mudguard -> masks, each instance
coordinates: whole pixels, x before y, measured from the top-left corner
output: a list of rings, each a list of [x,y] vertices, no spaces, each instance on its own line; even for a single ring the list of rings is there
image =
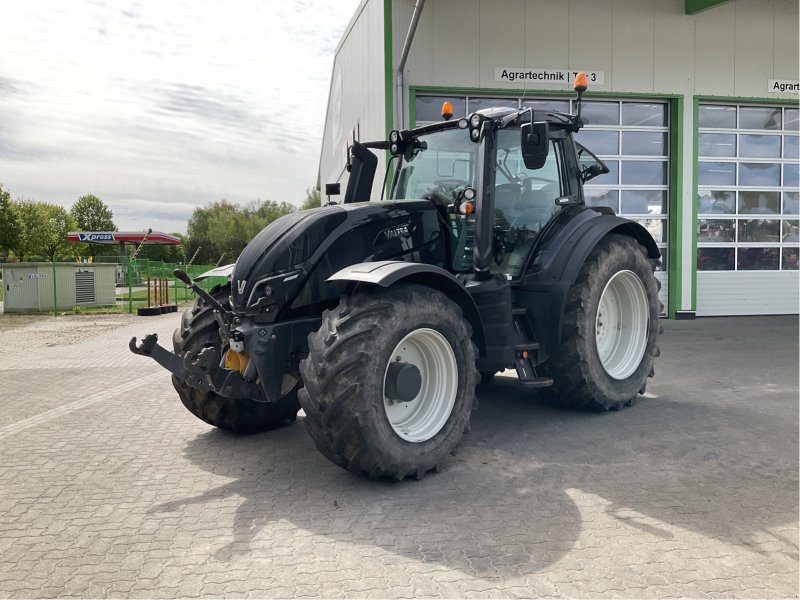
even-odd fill
[[[329,277],[326,281],[352,281],[389,287],[399,282],[420,284],[439,290],[460,307],[464,316],[472,327],[474,340],[478,347],[481,355],[485,354],[486,346],[483,326],[478,309],[472,297],[465,288],[463,281],[447,271],[437,266],[424,263],[413,263],[401,261],[378,261],[355,264],[341,270]]]
[[[632,237],[645,247],[651,260],[659,260],[661,255],[654,240],[647,230],[638,223],[608,213],[582,206],[577,213],[565,214],[565,221],[544,244],[533,260],[519,284],[513,286],[515,295],[520,303],[528,308],[540,345],[540,363],[545,360],[560,347],[563,320],[569,288],[574,284],[585,261],[598,242],[606,235],[616,233]]]

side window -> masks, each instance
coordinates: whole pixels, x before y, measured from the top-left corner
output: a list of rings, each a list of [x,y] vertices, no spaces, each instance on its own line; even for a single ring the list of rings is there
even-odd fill
[[[547,160],[541,168],[534,170],[527,169],[522,159],[519,144],[519,130],[500,131],[495,194],[495,217],[492,272],[508,275],[514,278],[520,276],[529,253],[541,228],[560,210],[554,200],[565,193],[561,170],[562,158],[561,143],[551,140]]]

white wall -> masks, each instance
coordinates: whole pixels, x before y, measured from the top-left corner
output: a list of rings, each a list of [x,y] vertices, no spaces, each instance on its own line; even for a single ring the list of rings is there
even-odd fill
[[[341,182],[341,193],[345,191],[348,173],[344,170],[346,160],[346,147],[348,140],[352,141],[353,129],[357,130],[360,141],[385,139],[385,108],[384,13],[382,0],[363,0],[338,47],[335,55],[319,169],[320,186],[324,201],[325,183]],[[379,194],[385,166],[384,152],[379,152],[379,163],[373,188]]]
[[[781,314],[796,314],[800,306],[800,273],[783,271],[779,272],[740,271],[736,272],[701,272],[697,274],[698,283],[697,308],[697,316],[748,315]]]
[[[556,68],[605,71],[605,84],[590,87],[596,91],[781,98],[797,98],[797,93],[770,94],[767,79],[798,79],[798,4],[796,0],[734,0],[695,15],[684,15],[684,0],[430,0],[426,3],[404,76],[409,85],[520,89],[521,84],[494,81],[494,67]],[[414,4],[414,0],[394,0],[393,5],[394,62],[397,63]],[[570,89],[550,83],[526,83],[528,89]]]

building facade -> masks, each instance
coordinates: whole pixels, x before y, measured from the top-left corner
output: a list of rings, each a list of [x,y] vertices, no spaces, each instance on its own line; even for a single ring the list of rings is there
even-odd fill
[[[576,137],[607,164],[611,171],[586,186],[586,203],[611,206],[617,213],[644,224],[662,249],[662,299],[669,317],[798,313],[800,205],[798,106],[798,3],[794,0],[440,0],[365,0],[358,8],[336,51],[319,171],[320,183],[346,182],[346,147],[349,140],[384,139],[391,129],[413,127],[438,119],[443,100],[452,102],[456,118],[490,106],[527,106],[564,111],[573,110],[572,73],[586,71],[591,80],[582,111],[587,126]],[[376,180],[375,195],[379,195],[381,182]]]

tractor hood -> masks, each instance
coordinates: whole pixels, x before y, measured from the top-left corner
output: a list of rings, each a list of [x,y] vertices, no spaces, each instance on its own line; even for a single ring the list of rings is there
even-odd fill
[[[238,258],[231,276],[231,297],[234,310],[239,313],[264,313],[270,321],[296,297],[301,304],[316,302],[336,290],[326,282],[329,276],[347,266],[365,261],[399,259],[423,248],[436,247],[436,257],[429,257],[429,252],[415,257],[416,262],[438,261],[444,257],[443,244],[435,206],[428,200],[403,200],[344,204],[323,207],[286,215],[269,224],[251,241]]]
[[[268,298],[274,295],[276,284],[295,274],[336,228],[345,221],[347,211],[339,206],[330,206],[288,214],[277,219],[264,228],[245,248],[237,260],[231,276],[231,295],[234,308],[241,311],[256,308],[260,297]],[[262,300],[262,306],[267,301]]]

